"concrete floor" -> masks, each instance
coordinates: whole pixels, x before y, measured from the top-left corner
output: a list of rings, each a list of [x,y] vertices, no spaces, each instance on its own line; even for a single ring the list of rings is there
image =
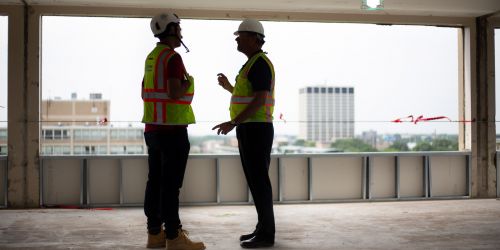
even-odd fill
[[[277,229],[275,249],[440,249],[500,249],[500,201],[493,199],[473,199],[466,200],[347,203],[292,205],[275,205],[275,210]],[[142,208],[116,208],[111,210],[67,209],[7,210],[0,210],[0,249],[144,249],[146,239],[145,220]],[[253,206],[191,206],[181,208],[181,220],[193,239],[204,241],[208,249],[225,250],[241,249],[238,240],[239,234],[251,231],[255,225],[256,216]]]

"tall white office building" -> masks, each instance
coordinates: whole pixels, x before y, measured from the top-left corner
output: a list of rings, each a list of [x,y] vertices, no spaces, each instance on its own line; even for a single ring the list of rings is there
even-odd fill
[[[304,140],[313,141],[324,143],[332,142],[338,139],[354,137],[354,87],[324,86],[309,86],[299,89],[299,113],[300,125],[299,137]]]

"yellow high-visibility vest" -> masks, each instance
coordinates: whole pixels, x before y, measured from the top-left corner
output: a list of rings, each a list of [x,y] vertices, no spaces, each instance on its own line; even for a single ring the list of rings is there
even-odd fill
[[[275,101],[274,96],[275,74],[273,65],[263,51],[250,58],[244,67],[239,71],[233,91],[231,99],[230,112],[231,119],[234,120],[248,105],[254,99],[254,94],[251,83],[248,79],[248,73],[251,68],[258,58],[263,58],[270,67],[272,76],[271,85],[271,94],[267,94],[265,105],[262,106],[255,114],[241,123],[250,122],[273,122],[273,117],[274,105]]]
[[[144,82],[142,92],[142,97],[144,105],[144,111],[142,121],[143,123],[165,125],[185,125],[195,123],[195,117],[191,105],[194,94],[194,78],[186,73],[185,78],[190,82],[190,86],[184,95],[180,98],[176,100],[170,98],[167,92],[167,76],[164,76],[164,69],[168,64],[169,60],[177,53],[167,45],[159,43],[153,51],[148,56],[145,63],[145,69]]]

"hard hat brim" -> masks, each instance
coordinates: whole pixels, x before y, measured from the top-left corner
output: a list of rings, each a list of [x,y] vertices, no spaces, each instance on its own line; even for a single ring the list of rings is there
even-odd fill
[[[240,32],[243,32],[254,33],[262,36],[265,37],[264,35],[257,32],[251,31],[247,31],[241,30],[243,31],[236,31],[233,33],[235,36],[239,35]]]

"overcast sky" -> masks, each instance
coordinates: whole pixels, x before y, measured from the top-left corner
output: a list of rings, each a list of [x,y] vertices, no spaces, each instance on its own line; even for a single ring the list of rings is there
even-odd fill
[[[382,133],[458,133],[457,123],[441,122],[437,123],[397,124],[388,121],[409,115],[446,116],[454,120],[458,120],[458,100],[457,29],[419,26],[387,26],[362,24],[308,23],[290,22],[263,22],[266,35],[265,50],[275,66],[276,76],[276,94],[275,125],[277,134],[298,134],[298,89],[307,85],[350,86],[355,88],[355,134],[372,129]],[[157,40],[153,37],[149,28],[149,19],[119,18],[43,17],[42,46],[42,99],[60,97],[68,100],[73,92],[78,93],[78,97],[87,99],[90,92],[103,92],[103,98],[111,100],[111,119],[117,127],[140,121],[142,114],[142,102],[140,96],[140,83],[143,77],[144,59],[154,47]],[[183,47],[176,49],[183,57],[187,69],[196,79],[196,88],[193,106],[198,123],[190,127],[190,134],[215,134],[209,129],[218,123],[230,119],[228,110],[230,95],[217,84],[216,73],[225,73],[232,82],[247,57],[237,51],[234,33],[240,21],[181,20],[185,43],[192,52],[186,53]],[[0,18],[0,106],[6,106],[6,18]],[[0,108],[0,120],[6,121],[6,108]],[[287,123],[278,120],[281,113]]]

